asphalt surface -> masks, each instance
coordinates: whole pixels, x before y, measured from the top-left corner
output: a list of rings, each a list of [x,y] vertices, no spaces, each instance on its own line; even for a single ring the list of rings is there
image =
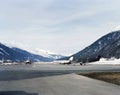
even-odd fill
[[[75,74],[75,73],[86,72],[100,72],[104,71],[115,72],[120,72],[120,66],[118,65],[91,65],[81,66],[55,65],[49,64],[51,65],[45,64],[36,65],[38,64],[34,65],[14,65],[0,66],[0,95],[120,95],[120,86],[112,84],[97,80],[88,78],[86,77]]]

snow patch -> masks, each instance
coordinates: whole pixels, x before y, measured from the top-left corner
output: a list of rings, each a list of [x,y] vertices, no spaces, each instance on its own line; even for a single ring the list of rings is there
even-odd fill
[[[7,53],[4,49],[0,48],[0,50],[4,52],[5,54],[9,55],[9,53]],[[4,55],[3,52],[2,54]]]
[[[98,65],[102,64],[100,65],[104,64],[108,64],[109,66],[109,64],[114,65],[120,65],[120,59],[113,58],[109,59],[101,58],[99,61],[90,63],[88,64],[100,64]]]
[[[1,52],[0,53],[1,55],[5,55]]]
[[[48,58],[56,59],[60,59],[62,56],[62,55],[56,53],[50,52],[52,51],[45,50],[38,48],[35,49],[30,51],[31,52],[35,54],[41,55]]]

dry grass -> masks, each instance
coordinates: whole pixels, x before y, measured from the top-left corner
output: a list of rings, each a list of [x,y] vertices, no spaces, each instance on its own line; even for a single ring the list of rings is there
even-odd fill
[[[85,76],[96,79],[101,80],[112,83],[119,85],[120,85],[120,72],[99,72],[95,73],[82,73],[78,75],[82,75]]]

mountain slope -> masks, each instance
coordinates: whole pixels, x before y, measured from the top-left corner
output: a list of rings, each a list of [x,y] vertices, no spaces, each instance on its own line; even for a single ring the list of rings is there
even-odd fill
[[[18,61],[23,61],[27,60],[28,56],[32,61],[36,62],[37,61],[53,61],[51,59],[37,55],[33,54],[21,49],[17,48],[13,48],[7,47],[7,46],[0,43],[0,59],[1,61],[3,57],[5,60]]]
[[[31,53],[25,50],[20,49],[20,48],[13,47],[10,49],[14,49],[13,50],[18,52],[19,53],[23,54],[23,55],[27,56],[28,59],[28,56],[31,60],[36,62],[36,61],[40,62],[39,61],[47,62],[52,61],[54,60],[46,57],[43,57],[43,56]]]
[[[25,47],[23,44],[14,42],[3,42],[4,44],[5,45],[10,48],[14,48],[15,46],[15,48],[23,50],[33,54],[42,56],[43,57],[48,58],[52,60],[60,59],[61,58],[66,57],[60,54],[54,53],[50,51],[41,49],[42,48],[37,48],[33,49],[30,47],[26,45]]]
[[[98,60],[100,56],[106,58],[112,58],[110,57],[120,58],[120,31],[116,31],[111,33],[110,33],[102,37],[96,41],[92,44],[81,51],[73,55],[71,56],[73,56],[75,61],[82,61],[86,62],[87,61],[92,61],[93,59],[93,61],[97,59],[98,57]]]

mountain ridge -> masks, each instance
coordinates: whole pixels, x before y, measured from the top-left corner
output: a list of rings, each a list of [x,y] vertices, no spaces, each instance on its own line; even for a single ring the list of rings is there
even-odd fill
[[[120,46],[120,30],[116,31],[114,31],[103,36],[87,47],[80,51],[72,55],[74,57],[74,61],[79,62],[88,62],[86,61],[90,62],[93,61],[97,59],[99,59],[99,57],[108,58],[114,57],[116,58],[120,58],[120,53],[118,53],[120,49],[119,50]],[[67,59],[71,57],[72,56],[65,58]]]
[[[0,44],[0,59],[1,61],[4,57],[4,60],[10,60],[14,62],[18,62],[25,61],[28,59],[29,56],[30,60],[32,60],[34,62],[41,61],[46,62],[53,61],[53,59],[48,58],[35,54],[33,54],[25,50],[24,50],[17,48],[13,47],[15,48],[11,48],[1,43]]]

